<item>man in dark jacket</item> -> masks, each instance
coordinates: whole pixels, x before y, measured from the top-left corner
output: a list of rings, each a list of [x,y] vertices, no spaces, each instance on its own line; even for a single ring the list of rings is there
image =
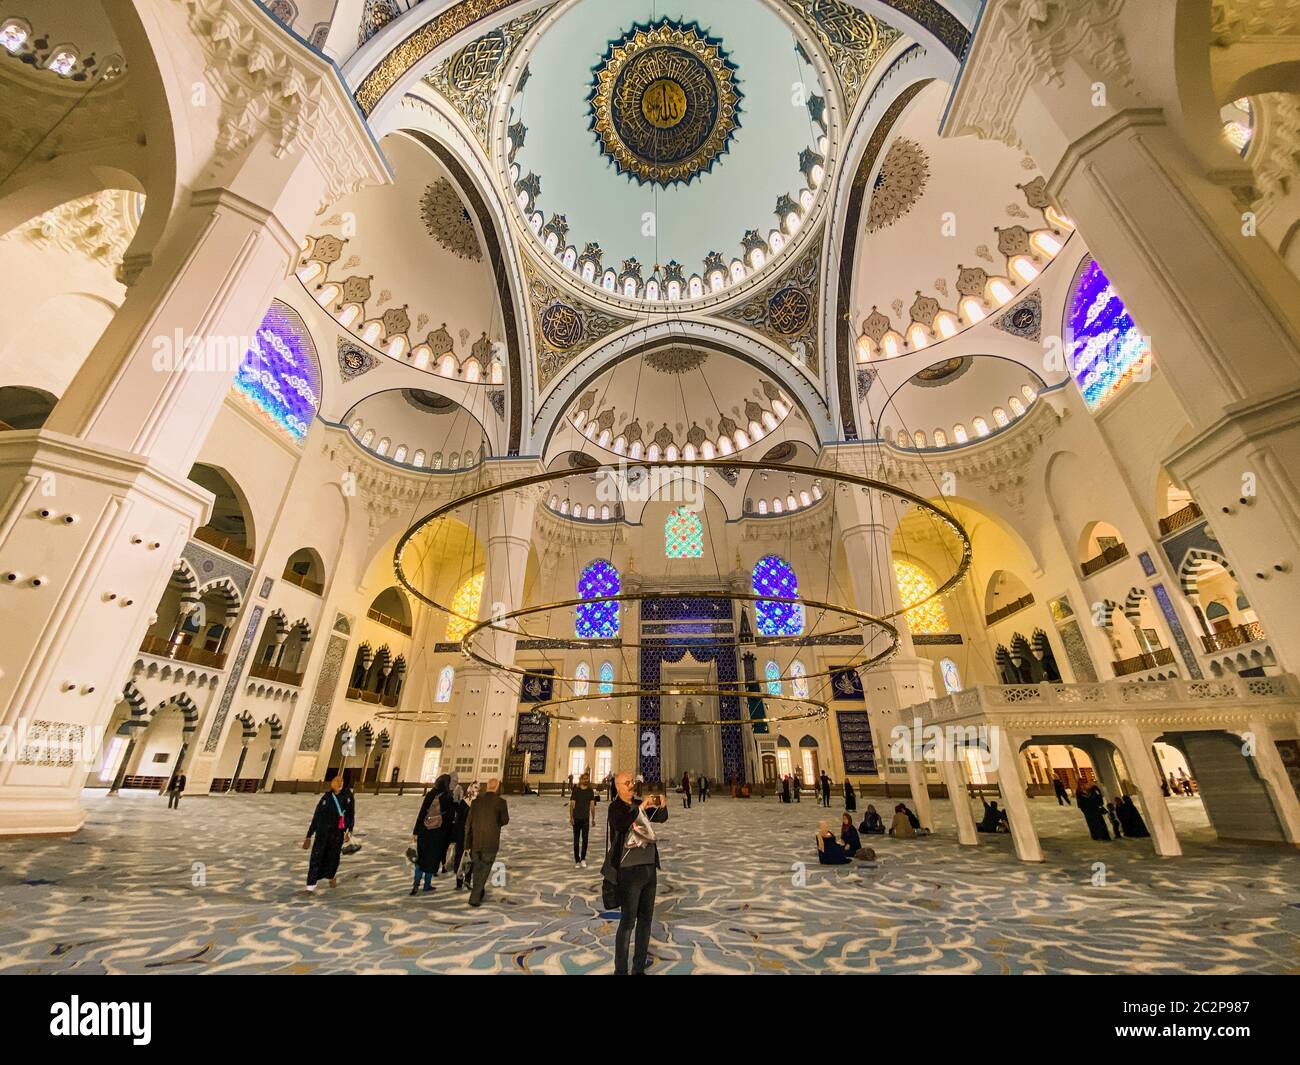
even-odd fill
[[[180,799],[186,787],[186,777],[184,773],[178,771],[173,773],[167,788],[169,798],[168,803],[168,809],[178,809]]]
[[[831,781],[824,769],[820,775],[821,805],[829,808],[831,804],[830,800],[831,796]]]
[[[609,846],[602,872],[605,878],[616,881],[621,915],[616,937],[615,974],[628,975],[628,946],[635,929],[635,947],[631,968],[632,975],[645,974],[657,886],[657,871],[660,866],[657,843],[640,822],[643,810],[647,821],[658,823],[667,822],[668,812],[662,795],[652,795],[643,803],[635,798],[633,774],[623,771],[615,777],[616,797],[611,803],[608,815]]]
[[[472,875],[469,903],[474,908],[482,905],[487,880],[499,850],[501,829],[509,822],[507,803],[499,793],[499,779],[493,778],[487,782],[485,791],[479,794],[470,806],[467,822],[465,846],[471,857]]]

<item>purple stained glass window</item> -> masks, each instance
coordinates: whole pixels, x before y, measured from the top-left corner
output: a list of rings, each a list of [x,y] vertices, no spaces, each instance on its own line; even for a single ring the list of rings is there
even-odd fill
[[[770,595],[787,598],[797,598],[799,594],[797,579],[793,568],[779,555],[766,555],[759,559],[752,572],[752,588],[755,595]],[[801,603],[792,603],[758,600],[755,612],[756,624],[760,634],[767,636],[789,636],[801,634],[804,626],[804,611]]]
[[[607,639],[617,637],[620,629],[619,603],[606,601],[580,604],[575,610],[575,631],[579,638]],[[589,564],[579,576],[577,587],[579,596],[585,600],[620,594],[621,583],[618,571],[611,563],[603,559],[598,559]]]
[[[286,305],[276,300],[267,312],[242,361],[232,387],[264,413],[278,428],[300,444],[306,436],[320,402],[320,375],[313,346],[302,319]]]
[[[1142,335],[1125,305],[1096,260],[1089,260],[1077,279],[1069,317],[1069,348],[1072,371],[1088,408],[1096,411],[1133,380],[1149,374],[1151,355],[1148,339]]]

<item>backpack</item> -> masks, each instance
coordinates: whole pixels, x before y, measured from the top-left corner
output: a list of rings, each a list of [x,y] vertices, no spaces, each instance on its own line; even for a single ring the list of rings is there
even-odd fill
[[[428,810],[425,815],[423,822],[423,826],[426,830],[435,831],[441,828],[443,824],[443,820],[441,802],[441,796],[435,796],[434,801],[431,802]]]

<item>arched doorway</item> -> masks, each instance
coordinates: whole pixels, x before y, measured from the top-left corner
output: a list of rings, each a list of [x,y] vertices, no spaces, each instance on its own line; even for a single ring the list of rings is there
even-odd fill
[[[428,785],[433,783],[440,774],[442,764],[443,748],[443,743],[440,737],[431,735],[425,743],[422,759],[419,779],[422,784]]]
[[[606,779],[613,771],[613,743],[609,736],[601,735],[594,743],[594,760],[593,779],[598,782]]]
[[[818,740],[810,735],[804,735],[799,742],[799,767],[804,784],[811,787],[818,778],[820,773],[819,750]]]

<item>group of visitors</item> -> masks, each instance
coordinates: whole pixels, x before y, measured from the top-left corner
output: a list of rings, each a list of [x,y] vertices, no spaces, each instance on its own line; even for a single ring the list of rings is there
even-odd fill
[[[1167,780],[1162,780],[1161,785],[1163,795],[1167,797],[1180,794],[1191,798],[1195,793],[1193,781],[1180,766],[1177,779],[1172,772],[1167,775]]]
[[[843,813],[838,837],[831,830],[828,821],[819,822],[816,838],[819,863],[826,865],[845,864],[852,860],[874,861],[876,856],[873,848],[862,846],[862,835],[889,835],[898,839],[912,839],[928,833],[922,827],[919,817],[903,802],[896,804],[890,826],[886,826],[882,817],[873,804],[868,804],[861,823],[855,827],[849,812]]]
[[[706,774],[698,773],[693,776],[689,771],[683,771],[679,790],[682,797],[683,807],[689,809],[692,804],[692,791],[693,787],[700,803],[706,802],[709,796],[711,784]]]
[[[1099,785],[1081,781],[1075,793],[1075,802],[1085,818],[1092,839],[1100,841],[1110,841],[1114,832],[1114,838],[1149,838],[1149,833],[1141,814],[1131,796],[1126,793],[1107,802]]]
[[[500,781],[496,778],[489,779],[481,792],[474,784],[462,789],[455,773],[440,775],[422,802],[412,833],[415,850],[415,878],[410,894],[415,895],[423,878],[423,891],[432,891],[432,878],[448,871],[447,850],[455,846],[450,870],[456,878],[456,890],[469,889],[469,906],[478,908],[485,897],[487,881],[499,851],[502,828],[509,823],[508,805],[499,793]],[[469,868],[462,875],[461,862],[465,853],[469,855]]]
[[[795,769],[794,774],[787,774],[782,778],[781,801],[788,804],[792,801],[797,803],[801,801],[801,793],[804,785],[799,770]]]

